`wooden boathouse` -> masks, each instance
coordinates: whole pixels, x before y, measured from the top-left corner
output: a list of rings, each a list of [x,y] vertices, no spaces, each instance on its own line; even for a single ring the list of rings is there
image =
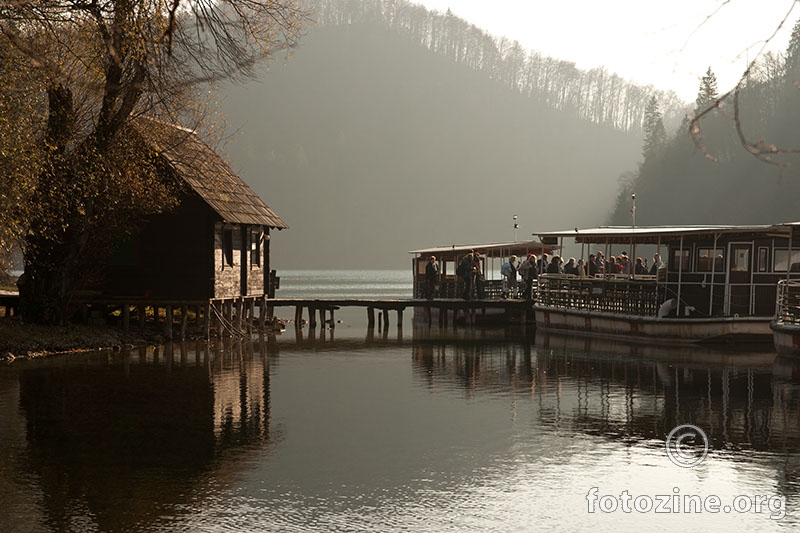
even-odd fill
[[[138,230],[120,236],[111,255],[102,287],[79,294],[76,298],[95,309],[98,320],[117,309],[124,329],[128,329],[131,312],[136,313],[141,327],[149,316],[159,317],[159,309],[164,311],[165,333],[172,339],[173,311],[180,310],[179,324],[184,335],[189,315],[206,329],[239,329],[256,319],[255,306],[260,307],[259,317],[262,327],[267,314],[266,299],[273,297],[278,281],[270,267],[270,232],[288,227],[195,131],[140,116],[135,122],[135,129],[157,154],[165,179],[176,180],[181,190],[177,207],[170,211],[152,217]]]

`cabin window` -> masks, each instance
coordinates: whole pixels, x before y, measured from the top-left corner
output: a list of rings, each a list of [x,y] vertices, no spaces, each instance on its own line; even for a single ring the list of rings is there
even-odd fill
[[[774,253],[773,270],[775,272],[786,272],[788,260],[788,249],[775,249]],[[792,251],[791,272],[800,271],[800,250],[793,249]]]
[[[740,248],[734,248],[731,259],[731,266],[730,268],[731,272],[750,272],[750,261],[749,256],[750,252],[750,248],[738,247]]]
[[[250,265],[256,267],[261,267],[261,235],[260,231],[250,231]]]
[[[427,263],[427,259],[423,258],[418,258],[417,261],[417,274],[420,275],[424,275],[426,270]]]
[[[714,258],[713,263],[713,270],[716,272],[720,272],[724,271],[724,254],[722,249],[718,248],[716,250],[713,248],[697,248],[697,257],[696,272],[712,272],[712,257]]]
[[[223,266],[233,266],[233,229],[224,229],[222,235]]]
[[[674,249],[672,253],[671,270],[677,271],[680,270],[685,272],[689,270],[690,264],[689,260],[690,256],[689,249]]]
[[[449,276],[454,276],[455,274],[455,262],[453,261],[447,260],[449,261],[444,261],[444,269],[443,273]]]
[[[767,272],[768,268],[768,247],[759,247],[758,252],[758,272]]]

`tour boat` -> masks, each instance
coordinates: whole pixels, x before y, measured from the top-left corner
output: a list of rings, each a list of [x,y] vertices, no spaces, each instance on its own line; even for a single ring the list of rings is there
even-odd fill
[[[628,255],[632,270],[637,257],[649,257],[658,252],[664,263],[663,267],[652,273],[638,275],[629,273],[598,273],[594,277],[558,274],[539,275],[537,298],[534,304],[536,328],[664,343],[772,341],[771,321],[775,330],[776,291],[779,280],[800,279],[800,244],[793,237],[793,223],[775,225],[721,226],[606,227],[537,233],[543,244],[555,244],[571,238],[580,245],[581,257],[588,261],[588,254],[600,251],[607,258],[623,254]]]

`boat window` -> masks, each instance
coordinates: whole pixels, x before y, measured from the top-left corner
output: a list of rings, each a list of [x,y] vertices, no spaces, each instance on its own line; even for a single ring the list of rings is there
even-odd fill
[[[750,272],[750,260],[749,258],[750,248],[741,247],[732,249],[731,265],[730,272]]]
[[[774,252],[773,271],[776,272],[786,272],[788,260],[788,248],[780,249],[776,248]],[[792,271],[798,271],[800,268],[800,250],[792,249]]]
[[[447,260],[445,261],[444,262],[444,269],[443,274],[450,276],[454,276],[455,274],[455,262],[451,260]]]
[[[427,258],[423,257],[421,257],[417,259],[417,274],[420,275],[424,275],[426,270],[427,264]]]
[[[716,250],[713,248],[698,248],[697,253],[697,259],[696,272],[712,272],[712,262],[711,257],[715,258],[713,262],[715,272],[722,272],[724,269],[724,253],[722,249],[718,248]]]
[[[681,258],[681,250],[676,248],[672,252],[672,258],[670,266],[670,269],[676,271],[680,270],[685,271],[689,271],[689,249],[683,249]]]
[[[758,272],[767,272],[768,266],[768,247],[759,247],[758,252]]]

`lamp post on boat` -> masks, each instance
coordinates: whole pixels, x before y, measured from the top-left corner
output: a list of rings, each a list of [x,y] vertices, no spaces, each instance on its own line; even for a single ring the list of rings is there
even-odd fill
[[[631,241],[631,256],[629,260],[630,268],[629,272],[631,275],[635,274],[635,267],[636,255],[635,242],[632,234]],[[635,193],[632,193],[631,196],[632,205],[631,209],[632,221],[632,229],[635,230],[636,226],[636,218]]]
[[[518,225],[517,221],[518,217],[517,214],[514,214],[513,217],[514,222],[513,226],[514,232],[514,241],[516,244],[517,240]]]

